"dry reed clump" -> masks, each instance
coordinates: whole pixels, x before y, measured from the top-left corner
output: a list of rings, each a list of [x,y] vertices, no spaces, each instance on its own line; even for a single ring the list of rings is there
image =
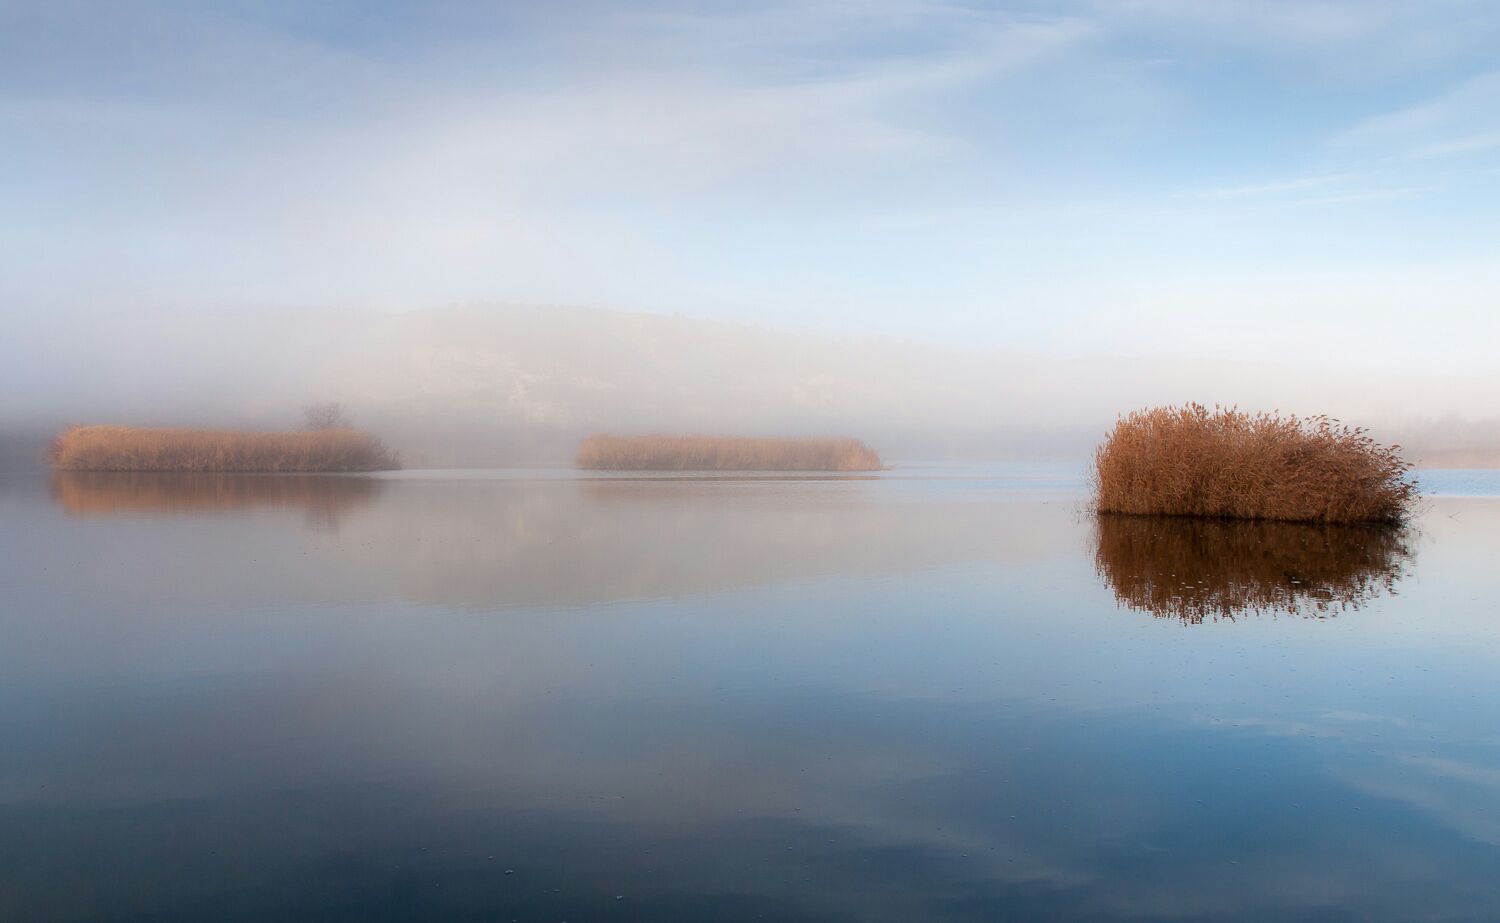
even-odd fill
[[[594,435],[582,440],[577,453],[577,466],[591,469],[681,471],[701,470],[778,471],[873,471],[882,468],[878,454],[857,440],[848,438],[775,438],[653,435],[641,436]]]
[[[1133,609],[1192,624],[1240,615],[1282,613],[1321,618],[1356,609],[1383,594],[1393,593],[1396,581],[1404,574],[1411,556],[1406,530],[1372,526],[1101,515],[1095,522],[1094,564],[1121,604]]]
[[[1092,477],[1093,505],[1096,512],[1334,523],[1399,523],[1406,519],[1416,498],[1416,488],[1397,446],[1381,446],[1360,430],[1326,417],[1301,418],[1264,413],[1251,415],[1233,408],[1210,410],[1197,403],[1135,412],[1120,419],[1095,454]]]
[[[58,470],[252,473],[377,471],[399,467],[399,460],[374,435],[350,429],[292,432],[224,431],[185,429],[155,429],[115,426],[71,427],[57,436],[51,447],[50,462]]]

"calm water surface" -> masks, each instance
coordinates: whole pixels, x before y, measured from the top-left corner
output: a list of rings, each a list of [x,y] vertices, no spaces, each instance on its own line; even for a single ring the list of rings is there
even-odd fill
[[[382,478],[0,475],[0,920],[1493,920],[1500,916],[1500,480],[1490,473],[1439,474],[1414,533],[1110,520],[1080,514],[1081,484],[1068,470],[912,467],[865,479],[577,478],[570,472],[403,473]]]

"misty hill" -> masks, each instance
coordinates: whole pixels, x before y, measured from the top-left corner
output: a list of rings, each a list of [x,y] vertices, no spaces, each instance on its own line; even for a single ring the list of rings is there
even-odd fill
[[[67,342],[34,343],[1,373],[0,419],[11,432],[69,422],[285,426],[305,401],[342,401],[360,424],[383,432],[411,463],[468,465],[567,461],[578,437],[598,430],[857,436],[893,459],[1082,457],[1120,411],[1149,404],[1194,400],[1305,413],[1328,413],[1374,427],[1382,438],[1417,437],[1422,453],[1463,450],[1483,464],[1500,444],[1489,421],[1500,417],[1500,391],[1490,379],[1394,377],[1389,370],[1335,373],[1298,366],[1124,357],[1047,360],[1023,353],[950,347],[872,336],[834,337],[682,317],[571,308],[470,307],[395,314],[320,311],[164,312],[66,328]]]
[[[1217,361],[1132,358],[1045,360],[1019,353],[950,348],[880,337],[829,337],[672,316],[562,308],[472,308],[411,313],[380,318],[320,370],[313,389],[376,416],[405,442],[439,458],[567,459],[578,436],[596,430],[810,434],[848,434],[874,441],[891,458],[1013,457],[1032,458],[1081,457],[1120,410],[1189,399],[1340,415],[1395,435],[1442,430],[1427,417],[1433,394],[1472,395],[1471,408],[1487,400],[1492,417],[1500,410],[1484,382],[1400,380],[1393,386],[1390,375],[1331,375],[1321,370]],[[1475,438],[1496,430],[1449,421],[1445,436],[1428,447],[1476,446]]]
[[[987,357],[962,355],[921,345],[874,339],[837,340],[678,317],[567,309],[437,310],[382,319],[319,371],[314,388],[402,429],[500,427],[529,443],[569,445],[580,435],[595,430],[856,435],[877,430],[887,436],[940,419],[950,426],[972,425],[997,411],[1017,389],[1012,379],[997,379]]]

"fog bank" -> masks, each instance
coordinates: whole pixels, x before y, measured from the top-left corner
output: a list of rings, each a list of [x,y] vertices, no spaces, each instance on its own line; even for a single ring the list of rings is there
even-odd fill
[[[414,465],[453,466],[567,462],[578,437],[593,431],[851,435],[867,440],[892,460],[1082,458],[1117,414],[1136,407],[1189,400],[1339,417],[1409,446],[1414,456],[1429,464],[1489,464],[1500,458],[1500,375],[1444,376],[1370,368],[1109,356],[1049,358],[1017,351],[967,350],[878,336],[833,336],[672,316],[560,307],[472,306],[395,314],[326,310],[160,310],[54,317],[18,331],[6,344],[0,387],[0,456],[33,456],[38,438],[62,423],[118,422],[144,425],[297,426],[300,406],[311,401],[341,401],[360,425],[380,431]]]

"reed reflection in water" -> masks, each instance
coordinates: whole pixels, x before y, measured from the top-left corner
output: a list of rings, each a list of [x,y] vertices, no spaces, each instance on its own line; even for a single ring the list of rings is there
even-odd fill
[[[1234,618],[1243,614],[1268,615],[1284,614],[1322,618],[1353,610],[1383,595],[1393,594],[1412,557],[1407,530],[1380,526],[1347,526],[1122,515],[1095,516],[1094,561],[1097,573],[1107,582],[1121,605],[1162,618],[1175,618],[1187,625]]]
[[[238,511],[256,508],[291,508],[305,511],[310,525],[317,528],[336,528],[344,514],[373,500],[384,486],[380,480],[354,475],[246,474],[56,471],[49,482],[52,499],[72,516],[103,516],[139,513],[181,513]]]

